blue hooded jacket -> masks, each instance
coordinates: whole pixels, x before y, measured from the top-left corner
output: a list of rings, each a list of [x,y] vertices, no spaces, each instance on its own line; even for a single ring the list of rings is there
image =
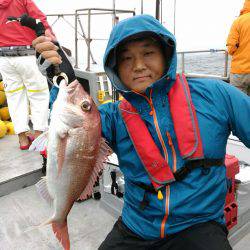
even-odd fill
[[[211,167],[210,172],[205,175],[200,168],[193,170],[184,180],[172,183],[163,189],[163,200],[159,200],[155,194],[146,193],[146,197],[149,203],[143,211],[139,206],[146,191],[134,184],[143,183],[150,186],[150,180],[136,152],[128,133],[118,108],[119,102],[101,105],[99,109],[102,121],[102,133],[118,157],[120,170],[124,173],[125,183],[124,207],[122,213],[122,219],[126,226],[135,233],[145,239],[155,239],[172,234],[198,223],[214,220],[222,224],[224,223],[224,208],[225,196],[227,191],[226,170],[224,166],[217,166]],[[184,162],[180,155],[170,113],[167,93],[175,81],[177,61],[174,36],[167,30],[154,18],[148,15],[140,15],[122,21],[115,26],[110,36],[104,58],[104,68],[114,87],[136,108],[161,152],[164,157],[163,149],[157,133],[153,118],[150,114],[151,107],[145,98],[127,89],[119,78],[115,70],[116,60],[116,49],[118,45],[136,34],[151,34],[158,37],[167,49],[173,50],[170,57],[165,59],[171,64],[163,77],[148,87],[145,94],[149,96],[149,91],[152,90],[152,100],[161,134],[168,153],[168,162],[171,168],[173,167],[173,154],[166,133],[170,133],[176,153],[177,161],[177,169],[183,166]],[[220,80],[208,79],[188,79],[192,99],[197,115],[205,158],[221,158],[225,157],[227,140],[231,131],[248,147],[250,147],[250,98],[234,87]]]

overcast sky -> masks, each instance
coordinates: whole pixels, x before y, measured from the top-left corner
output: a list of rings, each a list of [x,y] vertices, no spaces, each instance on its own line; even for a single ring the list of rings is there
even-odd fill
[[[220,49],[225,48],[226,39],[231,25],[233,21],[239,14],[240,10],[243,6],[244,0],[176,0],[176,18],[175,33],[177,40],[177,47],[178,51],[191,50],[212,49]],[[113,4],[113,0],[39,0],[33,0],[37,5],[45,14],[64,13],[73,13],[77,9],[94,7],[105,8],[112,8]],[[72,49],[74,46],[74,34],[69,25],[62,21],[58,21],[53,27],[57,36],[60,41]],[[101,20],[94,17],[92,24],[92,36],[99,38],[107,38],[111,28],[112,20],[110,16]],[[164,26],[174,33],[174,0],[163,0],[163,14],[162,21]],[[141,0],[116,0],[116,9],[122,9],[135,10],[137,14],[140,14]],[[155,0],[144,0],[144,13],[155,15]],[[67,18],[70,23],[74,24],[73,19]],[[49,22],[52,23],[55,19],[49,17]],[[87,31],[87,26],[84,26],[85,34]],[[86,24],[86,19],[83,18],[83,23]],[[105,46],[100,45],[99,47],[105,48]]]

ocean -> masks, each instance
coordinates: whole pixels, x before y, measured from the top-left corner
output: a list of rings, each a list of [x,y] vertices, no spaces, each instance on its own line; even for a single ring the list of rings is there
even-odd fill
[[[188,53],[184,55],[184,71],[185,73],[213,75],[218,76],[224,77],[225,59],[225,51],[212,52],[208,52],[196,53],[194,50],[194,53]],[[103,53],[105,49],[105,46],[93,46],[92,52],[94,60],[97,62],[97,65],[92,64],[92,59],[91,62],[90,69],[94,71],[103,71],[102,64]],[[79,66],[82,70],[86,68],[86,61],[87,56],[86,52],[82,51],[78,57],[79,62]],[[182,59],[180,54],[178,52],[177,57],[177,72],[182,72]],[[228,63],[227,76],[230,69],[230,57]]]
[[[225,58],[225,52],[206,52],[202,53],[199,53],[185,54],[184,59],[185,57],[185,72],[188,73],[204,74],[213,75],[224,76]],[[178,61],[177,66],[178,64],[177,71],[181,73],[181,56],[182,55],[178,54]],[[230,60],[229,58],[228,67],[228,71],[230,68]]]
[[[221,51],[223,52],[209,52],[195,53],[191,53],[185,54],[184,59],[184,72],[190,74],[201,74],[210,75],[224,77],[225,57],[225,52]],[[97,61],[97,65],[92,64],[90,65],[90,69],[94,71],[103,71],[103,69],[101,65],[100,67],[102,60],[102,55],[99,55],[94,57],[95,61]],[[177,72],[181,73],[182,71],[182,62],[181,55],[177,53]],[[79,56],[79,60],[81,70],[86,68],[86,61],[82,59],[87,57],[87,55],[83,56]],[[230,67],[230,57],[228,60],[228,64],[227,75],[229,75]]]

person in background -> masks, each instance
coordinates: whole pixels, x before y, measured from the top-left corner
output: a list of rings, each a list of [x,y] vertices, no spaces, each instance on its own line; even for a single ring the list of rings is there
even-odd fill
[[[228,53],[232,56],[230,78],[230,83],[237,87],[248,95],[250,95],[250,0],[245,0],[243,8],[240,12],[239,16],[233,23],[227,39],[227,45]]]
[[[29,123],[29,111],[31,115],[31,119],[35,133],[34,136],[36,137],[42,133],[47,128],[48,124],[49,91],[46,78],[40,73],[36,64],[35,51],[32,47],[32,42],[36,37],[35,32],[27,27],[21,26],[19,22],[7,22],[7,18],[10,16],[19,17],[24,14],[27,14],[32,17],[41,20],[46,29],[50,30],[52,32],[46,20],[46,16],[39,10],[32,0],[0,0],[0,72],[2,76],[10,114],[16,134],[18,134],[20,149],[25,150],[29,148],[31,141],[30,137],[27,136],[27,132],[30,130]]]
[[[104,69],[114,87],[125,98],[121,101],[99,105],[102,127],[102,134],[118,157],[120,168],[124,176],[125,183],[124,204],[122,214],[107,237],[101,245],[98,250],[144,250],[148,249],[161,250],[232,250],[227,238],[228,233],[225,223],[224,212],[225,198],[227,191],[226,169],[224,163],[227,140],[232,131],[246,146],[250,148],[250,98],[235,87],[217,79],[199,78],[187,78],[183,75],[176,74],[177,62],[176,44],[175,37],[153,17],[148,15],[140,15],[120,21],[112,30],[104,57]],[[60,56],[56,47],[49,36],[40,36],[32,42],[37,52],[46,60],[37,61],[41,69],[50,64],[61,64],[64,68],[70,83],[76,80],[71,65],[66,63]]]

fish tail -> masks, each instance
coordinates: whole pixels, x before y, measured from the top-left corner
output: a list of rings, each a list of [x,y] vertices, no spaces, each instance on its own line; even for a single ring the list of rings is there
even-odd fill
[[[52,224],[52,228],[55,235],[59,241],[62,245],[64,249],[65,250],[70,250],[70,242],[69,237],[67,223],[67,219],[65,222],[61,223],[60,223],[53,221]]]
[[[32,231],[36,230],[42,227],[52,223],[52,219],[50,219],[38,225],[30,226],[23,231],[22,234],[24,233],[28,233]]]

